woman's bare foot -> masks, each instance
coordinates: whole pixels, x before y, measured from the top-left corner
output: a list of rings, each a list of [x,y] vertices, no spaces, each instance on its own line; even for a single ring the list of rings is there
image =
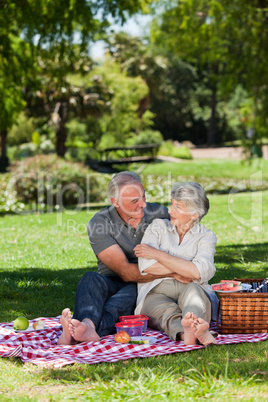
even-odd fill
[[[85,318],[82,322],[78,320],[74,319],[72,319],[69,327],[71,336],[77,341],[80,342],[96,342],[100,341],[100,337],[99,336],[95,330],[95,326],[93,322],[89,319]]]
[[[182,337],[181,337],[184,342],[185,345],[195,345],[196,343],[196,336],[193,330],[192,326],[197,319],[197,317],[191,312],[187,312],[181,322],[183,326],[184,330],[184,333]]]
[[[71,322],[72,316],[71,312],[69,308],[65,308],[62,312],[62,314],[60,318],[60,321],[63,328],[63,331],[59,338],[57,342],[58,345],[70,345],[75,344],[77,343],[70,333],[69,327]]]
[[[195,335],[199,342],[205,346],[212,343],[217,344],[217,341],[209,331],[209,323],[203,319],[201,318],[197,318],[192,325],[192,328]]]

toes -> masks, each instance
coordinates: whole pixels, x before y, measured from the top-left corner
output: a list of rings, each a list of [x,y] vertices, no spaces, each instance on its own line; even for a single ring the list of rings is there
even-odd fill
[[[198,327],[194,322],[193,324],[192,322],[191,327],[194,333],[196,333],[198,329]]]

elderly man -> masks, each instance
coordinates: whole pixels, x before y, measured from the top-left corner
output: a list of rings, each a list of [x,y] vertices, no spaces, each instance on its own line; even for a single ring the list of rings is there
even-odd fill
[[[145,192],[139,176],[132,172],[121,172],[114,176],[108,186],[108,197],[112,205],[105,208],[95,214],[88,224],[88,230],[89,240],[98,261],[98,273],[88,272],[80,279],[77,288],[73,318],[69,308],[63,310],[61,320],[63,331],[57,344],[73,344],[81,342],[99,341],[101,336],[112,334],[115,330],[114,325],[118,320],[118,316],[133,314],[135,308],[137,294],[136,283],[150,282],[155,279],[167,277],[167,275],[158,275],[148,274],[144,276],[139,271],[137,258],[133,250],[136,245],[140,243],[144,233],[149,224],[156,218],[169,218],[168,211],[165,207],[150,203],[146,203]],[[168,276],[172,277],[173,273]]]

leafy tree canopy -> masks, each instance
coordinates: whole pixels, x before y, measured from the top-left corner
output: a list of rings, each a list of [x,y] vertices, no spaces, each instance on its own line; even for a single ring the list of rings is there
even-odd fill
[[[152,37],[155,42],[162,46],[163,51],[179,54],[181,58],[197,65],[208,73],[211,86],[228,94],[233,91],[237,84],[242,84],[254,100],[254,110],[252,114],[259,115],[263,122],[267,127],[268,88],[267,84],[268,80],[267,58],[268,40],[268,9],[266,0],[238,0],[234,1],[228,0],[172,0],[167,2],[159,0],[156,4],[161,5],[161,16],[155,19],[152,30]]]
[[[110,17],[119,22],[124,22],[128,16],[139,11],[148,12],[147,6],[152,0],[26,0],[0,0],[0,118],[1,123],[0,128],[2,143],[2,158],[6,160],[6,141],[7,131],[14,122],[17,115],[23,109],[24,105],[22,90],[25,85],[34,85],[36,59],[40,52],[47,48],[53,48],[53,44],[57,44],[59,58],[64,57],[70,44],[79,43],[82,49],[86,49],[91,39],[93,40],[103,33],[108,26]]]
[[[110,146],[124,145],[127,138],[139,133],[143,129],[148,127],[148,123],[144,126],[142,116],[139,116],[139,111],[142,100],[148,95],[148,88],[145,82],[139,77],[127,77],[126,73],[122,73],[120,70],[120,66],[110,59],[108,58],[104,64],[104,65],[94,70],[93,73],[98,75],[109,89],[111,94],[112,94],[110,107],[111,113],[106,113],[101,120],[102,130],[105,134],[99,146],[103,148]]]

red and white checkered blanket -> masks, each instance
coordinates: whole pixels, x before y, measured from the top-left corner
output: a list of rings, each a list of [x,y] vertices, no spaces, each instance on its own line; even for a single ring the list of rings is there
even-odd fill
[[[164,333],[148,329],[144,335],[155,337],[157,341],[153,344],[120,344],[114,342],[114,335],[102,337],[100,342],[81,343],[76,345],[65,346],[65,345],[58,346],[56,343],[61,333],[60,316],[53,318],[37,318],[45,321],[45,329],[37,331],[25,333],[15,333],[13,329],[13,323],[4,323],[0,324],[0,357],[20,357],[23,362],[30,362],[42,367],[52,367],[59,368],[67,364],[78,363],[90,364],[104,362],[114,362],[127,359],[141,357],[149,357],[174,353],[183,352],[199,349],[205,347],[199,345],[187,346],[180,342],[171,341]],[[237,334],[223,335],[219,334],[217,338],[217,344],[232,344],[246,342],[258,342],[268,339],[268,333],[260,334]],[[216,325],[212,325],[210,328],[217,331]]]

